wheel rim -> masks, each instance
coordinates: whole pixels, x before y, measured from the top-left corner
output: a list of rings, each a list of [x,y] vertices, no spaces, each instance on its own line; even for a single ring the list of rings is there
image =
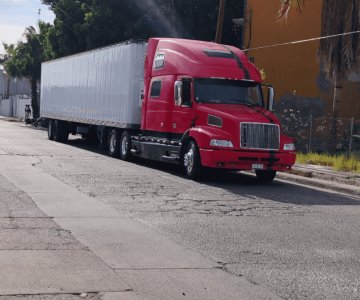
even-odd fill
[[[112,134],[110,140],[110,150],[111,152],[115,152],[117,140],[116,142],[116,134]]]
[[[193,170],[194,164],[194,146],[192,142],[188,150],[188,151],[184,156],[184,165],[189,173]]]
[[[123,155],[125,156],[127,154],[128,148],[128,140],[127,136],[124,136],[121,142],[121,150]]]

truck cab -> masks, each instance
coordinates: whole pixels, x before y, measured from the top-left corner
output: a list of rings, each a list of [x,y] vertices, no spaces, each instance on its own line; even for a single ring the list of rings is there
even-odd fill
[[[149,40],[145,62],[144,89],[142,104],[141,133],[132,136],[131,152],[135,155],[157,160],[183,164],[188,178],[197,178],[204,167],[237,170],[255,170],[259,180],[265,182],[273,180],[277,171],[289,170],[295,161],[295,148],[293,139],[281,134],[280,122],[272,112],[273,94],[273,87],[265,87],[269,96],[265,102],[260,72],[247,58],[242,51],[234,47],[208,42],[178,39],[153,38]]]

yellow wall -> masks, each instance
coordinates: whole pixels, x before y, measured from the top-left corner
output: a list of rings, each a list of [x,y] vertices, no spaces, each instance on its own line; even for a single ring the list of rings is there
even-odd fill
[[[318,60],[317,53],[319,45],[319,41],[249,51],[246,55],[255,57],[255,63],[260,69],[264,69],[266,73],[266,82],[272,83],[276,90],[277,96],[277,100],[286,95],[292,94],[306,98],[318,97],[324,100],[328,112],[331,112],[332,104],[332,89],[331,82],[328,91],[320,90],[318,84],[318,78],[320,71],[320,64]],[[280,0],[247,0],[245,47],[254,48],[269,45],[313,38],[321,36],[321,16],[322,0],[315,0],[305,1],[305,6],[303,12],[299,12],[293,6],[286,21],[277,22],[277,15],[280,5]],[[360,82],[355,83],[344,83],[343,88],[343,99],[340,111],[340,116],[349,117],[360,117]],[[250,25],[252,29],[252,36],[250,41],[250,39]],[[250,21],[250,11],[252,16]]]

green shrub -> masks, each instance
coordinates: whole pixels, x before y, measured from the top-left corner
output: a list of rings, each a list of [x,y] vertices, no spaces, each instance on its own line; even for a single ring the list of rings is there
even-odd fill
[[[333,167],[335,170],[342,171],[351,171],[360,173],[360,161],[359,156],[354,154],[349,159],[346,155],[340,154],[342,155],[334,155],[326,154],[310,153],[306,154],[302,153],[297,153],[297,162],[300,163],[317,165]]]

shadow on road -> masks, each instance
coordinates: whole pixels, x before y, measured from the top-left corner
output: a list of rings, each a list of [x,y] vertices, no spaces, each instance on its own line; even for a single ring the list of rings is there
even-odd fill
[[[340,194],[332,192],[322,191],[308,187],[302,186],[288,182],[275,181],[269,184],[261,184],[257,181],[255,176],[238,172],[233,172],[221,170],[216,170],[206,169],[206,176],[199,181],[199,183],[213,187],[221,188],[229,192],[240,196],[257,197],[274,201],[288,204],[312,206],[317,205],[323,206],[324,205],[342,206],[347,205],[360,205],[360,198],[353,196]],[[158,170],[181,178],[185,178],[184,172],[180,166],[171,164],[134,158],[131,163],[144,167]],[[80,139],[75,139],[69,140],[68,144],[72,146],[107,156],[107,151],[96,146],[90,145],[84,140]]]

